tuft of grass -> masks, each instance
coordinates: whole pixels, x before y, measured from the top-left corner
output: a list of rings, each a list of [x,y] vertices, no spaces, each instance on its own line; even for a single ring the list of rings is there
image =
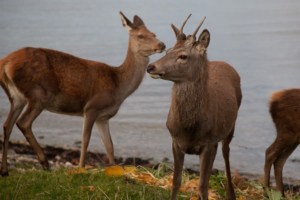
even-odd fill
[[[283,198],[281,192],[275,190],[269,189],[267,189],[266,192],[269,199],[270,200],[281,200]]]
[[[209,183],[209,187],[216,191],[219,196],[223,199],[226,199],[226,193],[225,184],[227,179],[226,178],[223,173],[219,172],[215,173],[217,174],[211,176]]]

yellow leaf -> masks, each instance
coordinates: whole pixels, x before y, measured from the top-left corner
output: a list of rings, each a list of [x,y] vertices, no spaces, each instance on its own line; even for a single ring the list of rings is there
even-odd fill
[[[123,176],[129,173],[135,172],[136,168],[132,166],[126,166],[124,167],[117,165],[114,166],[106,167],[104,171],[105,174],[109,176]]]
[[[96,189],[95,188],[94,186],[81,186],[81,190],[86,191],[87,190],[92,192]]]
[[[125,174],[132,173],[136,171],[137,170],[136,167],[132,166],[124,166],[123,168],[125,172]]]
[[[198,190],[199,184],[199,179],[193,179],[188,181],[184,183],[183,183],[180,189],[181,192],[194,192]]]
[[[108,167],[105,168],[104,173],[109,176],[122,176],[124,175],[124,171],[122,167],[117,165],[116,166],[112,166]]]
[[[87,172],[85,168],[73,168],[75,169],[71,169],[67,171],[66,172],[67,175],[80,174],[88,173]]]

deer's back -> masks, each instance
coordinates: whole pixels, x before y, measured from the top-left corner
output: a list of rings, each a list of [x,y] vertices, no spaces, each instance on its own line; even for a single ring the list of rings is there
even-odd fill
[[[0,76],[1,82],[9,81],[13,83],[22,94],[28,99],[37,98],[49,109],[55,111],[68,113],[69,112],[82,112],[82,110],[87,101],[95,95],[95,91],[100,89],[101,87],[103,92],[109,92],[113,91],[117,84],[116,76],[114,70],[105,64],[87,60],[76,57],[69,54],[49,49],[33,48],[27,47],[12,53],[0,61]],[[2,84],[5,88],[7,84]]]
[[[300,144],[300,89],[287,89],[289,90],[284,90],[273,93],[273,94],[270,101],[270,106],[269,110],[272,118],[275,124],[278,134],[283,132],[285,137],[294,137],[293,135],[297,135],[297,139]]]
[[[209,76],[208,82],[209,80],[209,91],[216,91],[215,95],[220,98],[228,96],[227,97],[227,99],[231,100],[237,103],[239,107],[241,102],[242,97],[240,81],[240,76],[232,66],[225,62],[219,61],[211,61],[210,63],[209,61],[209,66],[208,70]],[[220,103],[223,104],[222,100]],[[228,102],[223,102],[226,103]]]
[[[219,129],[231,129],[235,122],[237,115],[238,110],[241,103],[242,95],[240,85],[240,78],[238,74],[233,67],[226,63],[217,61],[213,61],[209,63],[209,67],[208,74],[209,72],[208,86],[208,91],[210,95],[210,103],[214,110],[215,119],[218,123]],[[220,123],[221,120],[224,123]]]

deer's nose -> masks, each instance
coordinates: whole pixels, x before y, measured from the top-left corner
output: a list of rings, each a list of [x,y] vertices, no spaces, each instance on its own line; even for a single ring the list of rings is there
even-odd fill
[[[162,42],[161,41],[159,45],[162,51],[163,50],[166,48],[166,47],[164,43]]]
[[[159,42],[155,48],[154,50],[156,53],[160,53],[164,51],[166,46],[165,45],[163,42]]]
[[[155,67],[155,65],[151,64],[149,66],[148,64],[147,71],[149,73],[150,73],[154,71]]]

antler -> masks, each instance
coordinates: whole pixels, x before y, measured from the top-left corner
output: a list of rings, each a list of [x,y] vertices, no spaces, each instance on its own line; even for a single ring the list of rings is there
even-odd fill
[[[183,29],[188,20],[191,16],[191,14],[189,14],[185,21],[183,23],[180,29],[180,31],[175,25],[171,24],[171,26],[176,36],[177,40],[181,39],[185,39],[186,37],[184,33],[183,34]]]
[[[195,42],[196,39],[196,35],[202,25],[206,18],[205,15],[200,22],[198,26],[194,32],[191,37],[192,37]]]
[[[183,23],[180,30],[180,33],[183,33],[183,29],[188,20],[191,16],[191,14],[189,14],[185,21]]]

